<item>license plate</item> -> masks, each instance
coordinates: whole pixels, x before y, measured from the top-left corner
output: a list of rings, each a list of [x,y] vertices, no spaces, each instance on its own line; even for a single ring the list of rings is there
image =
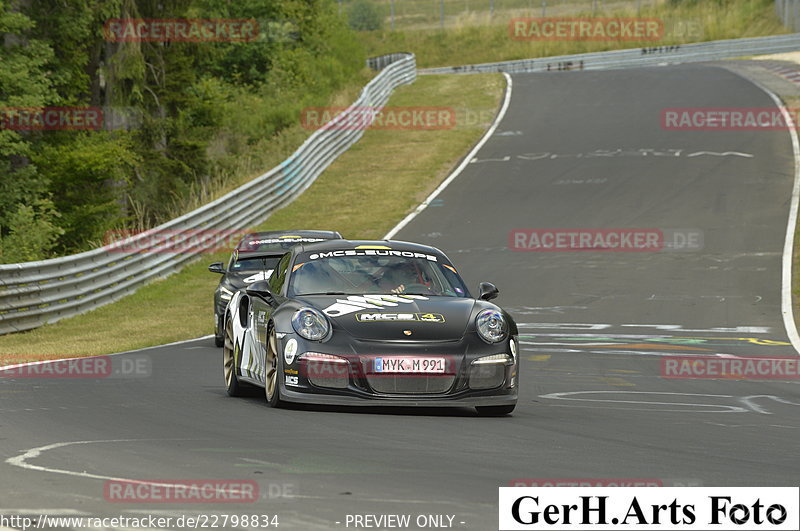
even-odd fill
[[[417,373],[440,374],[445,372],[445,358],[439,357],[413,357],[386,356],[374,358],[374,371],[377,373]]]

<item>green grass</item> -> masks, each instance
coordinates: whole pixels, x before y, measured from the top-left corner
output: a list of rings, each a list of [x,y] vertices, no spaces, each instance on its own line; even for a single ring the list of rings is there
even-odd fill
[[[274,214],[259,228],[263,230],[305,228],[340,230],[348,238],[380,238],[438,185],[482,135],[496,114],[505,85],[501,75],[478,75],[474,76],[423,76],[415,84],[397,89],[388,106],[449,106],[456,101],[456,127],[444,130],[369,130],[358,143],[344,154],[295,202]],[[227,254],[208,254],[170,277],[156,281],[114,304],[28,332],[0,336],[0,365],[23,361],[104,354],[139,348],[207,335],[213,332],[212,297],[219,276],[206,271],[207,263],[227,259]]]
[[[465,12],[443,30],[436,28],[425,29],[401,28],[397,31],[385,30],[361,33],[369,55],[379,55],[401,50],[415,53],[420,68],[491,62],[618,49],[677,44],[690,42],[749,37],[788,33],[776,17],[773,0],[731,0],[727,2],[708,0],[685,2],[675,6],[662,2],[654,3],[643,0],[640,17],[662,19],[665,27],[664,38],[654,42],[616,41],[524,41],[512,39],[509,33],[509,23],[512,18],[523,16],[540,17],[541,11],[536,9],[526,12],[498,11],[493,18],[473,12]],[[597,17],[637,17],[635,2],[605,2],[607,9],[597,13]],[[583,17],[592,16],[591,9],[586,10],[584,4],[575,4],[577,9],[568,16]]]
[[[462,25],[466,23],[475,24],[498,23],[504,16],[542,16],[542,0],[373,0],[384,16],[385,28],[391,28],[391,6],[394,2],[394,27],[398,30],[439,28],[443,22],[445,28]],[[574,14],[578,12],[592,12],[594,0],[548,0],[545,10],[545,16],[562,16]],[[610,10],[628,7],[633,9],[636,5],[636,0],[598,0],[597,5],[598,15]],[[640,4],[645,8],[665,2],[663,0],[641,0]],[[342,5],[345,11],[353,4],[353,0],[343,0]],[[444,17],[442,21],[442,6]]]

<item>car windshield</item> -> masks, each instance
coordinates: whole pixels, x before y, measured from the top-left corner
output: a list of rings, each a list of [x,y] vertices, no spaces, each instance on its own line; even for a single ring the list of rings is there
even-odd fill
[[[421,253],[405,252],[401,253],[411,256],[380,256],[374,255],[346,256],[343,252],[338,251],[331,253],[305,253],[297,257],[291,278],[289,290],[291,295],[330,294],[408,294],[465,297],[467,292],[462,280],[451,265],[443,263],[442,257]],[[334,256],[335,252],[343,256]]]
[[[233,264],[230,269],[231,271],[236,272],[256,271],[273,270],[279,261],[280,261],[281,255],[275,256],[245,257],[240,256]]]

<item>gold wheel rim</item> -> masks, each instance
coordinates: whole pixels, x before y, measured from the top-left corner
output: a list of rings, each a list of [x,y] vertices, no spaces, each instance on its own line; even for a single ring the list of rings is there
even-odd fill
[[[223,351],[224,371],[225,382],[228,388],[230,388],[233,380],[235,360],[233,350],[232,325],[229,321],[225,328],[224,343]]]
[[[277,367],[278,363],[277,352],[277,343],[274,332],[270,331],[266,356],[266,364],[265,387],[268,399],[270,399],[275,395],[277,383]]]

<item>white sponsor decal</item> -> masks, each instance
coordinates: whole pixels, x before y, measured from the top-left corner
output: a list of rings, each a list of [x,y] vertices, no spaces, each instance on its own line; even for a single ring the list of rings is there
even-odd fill
[[[292,338],[287,342],[284,351],[284,359],[287,364],[292,364],[296,356],[297,352],[297,343],[296,339]]]
[[[407,251],[401,251],[386,249],[372,249],[358,250],[350,249],[348,250],[336,250],[327,252],[313,253],[308,257],[312,260],[336,257],[357,256],[392,256],[410,258],[423,258],[436,263],[438,259],[436,256],[423,253]]]
[[[434,313],[360,313],[356,315],[356,320],[360,322],[376,322],[399,321],[411,321],[434,322],[445,322],[444,316],[442,314]]]
[[[283,243],[310,243],[324,241],[326,240],[322,238],[275,238],[273,239],[254,240],[247,243],[252,246],[259,245],[270,244]]]
[[[253,283],[261,280],[268,280],[274,270],[266,270],[268,271],[263,271],[255,274],[242,280],[247,284]]]
[[[633,531],[656,530],[704,530],[713,529],[717,531],[743,530],[796,530],[800,528],[800,487],[673,487],[659,488],[617,487],[565,487],[561,488],[517,487],[499,487],[499,531],[534,530],[571,530],[606,531],[624,529]]]
[[[417,300],[428,300],[428,298],[420,295],[375,295],[371,294],[360,296],[348,296],[347,299],[339,299],[333,304],[323,310],[326,315],[335,316],[345,315],[357,311],[367,309],[380,309],[385,306],[394,307],[398,306],[400,303],[409,304]]]
[[[298,380],[298,376],[294,376],[286,375],[285,378],[285,384],[288,385],[295,386],[299,385]]]

